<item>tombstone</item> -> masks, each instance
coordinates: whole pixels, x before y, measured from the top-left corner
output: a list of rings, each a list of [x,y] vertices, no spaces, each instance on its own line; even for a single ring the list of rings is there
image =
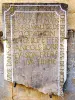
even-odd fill
[[[59,95],[63,94],[63,87],[65,80],[66,82],[67,63],[67,18],[67,4],[65,4],[61,3],[61,4],[56,3],[44,4],[19,4],[12,4],[8,3],[10,4],[3,4],[3,13],[4,33],[4,37],[6,40],[4,44],[4,54],[5,52],[4,61],[4,79],[10,81],[14,82],[14,81],[19,84],[22,84],[28,87],[31,87],[46,94],[49,93],[47,94],[53,93]]]

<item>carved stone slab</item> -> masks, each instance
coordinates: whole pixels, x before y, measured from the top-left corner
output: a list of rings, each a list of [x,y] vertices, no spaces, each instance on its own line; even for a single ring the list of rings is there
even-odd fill
[[[3,12],[4,32],[4,36],[6,40],[4,45],[5,49],[5,60],[4,67],[5,75],[5,79],[9,81],[16,81],[17,83],[26,85],[26,86],[35,88],[44,93],[46,93],[50,94],[51,92],[59,95],[62,94],[62,88],[64,83],[66,79],[66,71],[67,65],[66,67],[67,57],[66,53],[67,47],[67,40],[63,39],[67,36],[66,33],[67,35],[66,29],[67,31],[66,22],[66,15],[67,5],[65,4],[3,4]]]

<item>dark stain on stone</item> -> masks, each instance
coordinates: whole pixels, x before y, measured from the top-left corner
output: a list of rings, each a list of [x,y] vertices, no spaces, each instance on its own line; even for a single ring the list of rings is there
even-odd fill
[[[42,69],[45,70],[45,68]]]
[[[41,87],[42,85],[41,84],[42,80],[36,79],[38,80],[34,82],[32,81],[31,85],[32,83],[32,87],[37,89]]]
[[[62,9],[66,10],[66,12],[68,8],[68,4],[62,3],[61,4]]]
[[[40,32],[42,33],[38,34],[38,37],[41,37],[46,36],[45,32]]]
[[[14,83],[13,81],[14,87],[16,87],[17,83],[15,81]]]
[[[41,87],[39,83],[36,83],[34,86],[34,88],[40,88]]]
[[[3,32],[1,30],[0,32],[0,37],[4,36],[3,35]]]
[[[51,98],[52,98],[52,93],[48,96]]]
[[[3,44],[0,40],[0,52],[4,52],[4,49]]]

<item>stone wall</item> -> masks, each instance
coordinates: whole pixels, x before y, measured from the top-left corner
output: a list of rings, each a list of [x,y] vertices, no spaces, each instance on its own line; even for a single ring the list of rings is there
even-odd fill
[[[67,74],[68,76],[66,84],[66,87],[67,91],[71,92],[75,92],[75,31],[74,30],[70,30],[68,34],[68,70]]]
[[[43,0],[39,1],[41,0],[36,1],[38,0],[0,0],[0,30],[2,30],[2,25],[3,27],[2,22],[2,3],[7,3],[5,2],[9,3],[7,2],[12,3],[10,2],[15,3],[21,2],[21,3],[25,2],[23,3],[28,2],[28,3],[33,2],[37,2],[35,3],[40,2],[44,3],[44,2],[48,3],[46,2],[51,3],[59,3],[64,2],[62,3],[67,3],[69,7],[68,14],[68,28],[70,29],[74,29],[75,27],[75,0],[45,0],[47,1]],[[64,100],[75,100],[75,96],[74,98],[75,94],[73,88],[74,88],[74,84],[73,86],[74,82],[75,82],[73,78],[73,81],[72,78],[71,78],[70,77],[70,82],[68,79],[67,84],[68,88],[65,88],[72,94],[68,94],[68,97]],[[8,99],[4,98],[4,99],[5,100],[12,100],[12,96],[11,99],[9,97]],[[73,77],[71,76],[75,73],[72,74],[72,72],[74,72],[72,69],[71,72],[70,76]],[[57,100],[59,100],[57,96],[56,98],[54,97],[55,100],[56,100],[57,97]],[[75,65],[74,64],[74,63],[70,66],[70,69],[71,69],[71,66]],[[5,88],[4,88],[1,90],[0,90],[1,91],[4,91]],[[35,96],[35,93],[30,94],[33,95]],[[26,89],[26,91],[29,91],[29,89]],[[0,95],[1,95],[0,97],[2,97],[2,96],[0,91]],[[26,99],[31,100],[30,98],[25,99],[28,100]],[[37,97],[36,99],[38,100],[38,96]],[[7,83],[7,82],[5,84],[9,85]],[[5,95],[4,93],[3,97],[5,96]],[[41,98],[40,94],[39,97],[40,98]],[[36,94],[38,95],[38,92]],[[1,64],[2,66],[2,61]],[[73,84],[71,83],[73,82]],[[71,89],[70,87],[71,85]],[[2,100],[3,100],[3,98],[2,98]],[[47,100],[47,97],[46,98]],[[1,89],[1,87],[0,88]]]
[[[3,33],[4,32],[0,31],[0,86],[3,86],[4,82],[4,69],[3,65],[4,67],[4,62],[3,57],[4,59],[3,51],[4,47],[1,39],[3,35]]]

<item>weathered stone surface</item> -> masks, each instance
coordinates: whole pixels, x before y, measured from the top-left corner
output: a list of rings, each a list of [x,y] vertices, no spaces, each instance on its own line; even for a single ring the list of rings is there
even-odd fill
[[[74,29],[75,27],[75,22],[74,24],[75,20],[75,7],[74,3],[75,5],[75,0],[45,0],[47,1],[43,0],[39,1],[41,0],[0,0],[0,30],[4,29],[2,27],[3,23],[2,25],[2,3],[29,3],[27,2],[32,3],[64,3],[68,4],[68,11],[69,9],[68,14],[68,21],[69,25],[68,23],[69,28]]]
[[[65,20],[66,15],[65,11],[61,9],[62,5],[67,5],[65,4],[55,4],[51,6],[43,6],[45,7],[37,6],[27,6],[27,7],[23,5],[24,6],[11,6],[10,9],[7,10],[3,16],[5,17],[4,24],[6,23],[6,33],[5,38],[7,38],[6,47],[6,63],[5,67],[7,67],[7,80],[9,80],[11,81],[12,79],[18,83],[23,84],[30,87],[36,88],[40,91],[44,93],[49,93],[54,92],[54,93],[59,95],[62,93],[62,88],[65,80],[64,76],[64,72],[65,70],[61,67],[67,66],[63,63],[62,63],[66,57],[64,53],[64,47],[66,48],[64,44],[64,40],[66,29],[66,18]],[[62,74],[62,77],[60,77],[60,74]],[[62,82],[62,86],[60,85]],[[4,8],[5,9],[6,11],[6,8]],[[66,72],[65,75],[66,77]],[[5,7],[5,3],[4,6]],[[42,10],[42,14],[41,12]]]
[[[4,56],[1,52],[0,57],[0,86],[3,86],[4,84]]]
[[[65,87],[68,92],[73,92],[74,94],[75,90],[75,79],[74,81],[75,77],[75,33],[73,31],[69,31],[68,36],[69,37],[68,42],[68,70],[67,74],[68,74],[66,85],[66,87]]]
[[[14,33],[13,31],[13,39],[15,36],[15,39],[13,46],[13,52],[14,58],[13,56],[14,62],[13,60],[14,66],[13,70],[14,68],[13,79],[18,83],[25,84],[26,86],[30,86],[34,88],[38,88],[41,91],[45,93],[48,93],[49,91],[57,91],[58,81],[57,83],[58,75],[58,64],[56,59],[58,59],[58,51],[57,51],[59,47],[58,46],[58,36],[56,32],[56,34],[57,36],[53,38],[53,34],[55,33],[50,34],[50,37],[49,34],[50,30],[47,31],[46,27],[49,21],[49,20],[45,22],[45,19],[48,19],[48,17],[45,17],[45,13],[43,14],[27,14],[21,13],[21,14],[16,13],[14,17],[15,17],[15,27],[13,27]],[[51,14],[47,14],[46,12],[46,15],[50,17],[51,16],[56,16],[56,18],[54,22],[56,21],[56,24],[57,22],[58,16],[53,13]],[[46,89],[48,88],[48,84],[50,84],[51,88],[50,86],[50,89]],[[55,90],[53,90],[51,87],[55,86]],[[16,37],[18,36],[20,35],[20,37],[18,40]],[[20,24],[17,30],[17,25],[20,23]],[[47,26],[52,29],[51,25]],[[31,27],[29,26],[30,24],[28,23],[31,23],[32,26]],[[56,31],[58,28],[58,24],[57,23],[57,28]],[[36,19],[37,15],[39,17]],[[30,18],[30,20],[32,21],[28,22]],[[44,20],[44,24],[43,26],[43,22]],[[22,36],[21,34],[22,32],[23,34]],[[42,19],[43,21],[39,20]],[[30,15],[31,17],[31,18],[29,17]],[[40,28],[41,26],[43,28]],[[53,86],[52,86],[51,84],[53,84]],[[26,40],[27,37],[27,42]],[[54,44],[54,49],[53,47]],[[24,17],[24,21],[23,19]],[[36,21],[37,19],[37,23]],[[24,26],[24,30],[23,28]],[[35,26],[35,30],[34,28]],[[19,35],[17,35],[18,33]],[[55,49],[56,47],[56,51]],[[56,77],[55,75],[56,73]],[[20,82],[19,80],[20,78]],[[44,86],[45,84],[45,88]],[[14,23],[13,24],[14,26]],[[40,24],[40,27],[39,26]]]
[[[0,86],[0,100],[12,100],[12,84],[6,81],[4,81],[4,85],[2,86]]]
[[[67,100],[69,100],[66,98],[70,98],[68,96],[69,93],[66,93],[65,96],[61,97],[59,97],[54,95],[53,94],[51,99],[50,97],[48,94],[44,94],[40,92],[35,89],[27,87],[26,87],[23,85],[17,84],[15,88],[14,86],[15,85],[10,82],[4,81],[4,87],[0,87],[0,100],[47,100],[45,99],[50,100],[64,100],[62,99]],[[70,96],[71,98],[71,93]]]
[[[31,2],[32,3],[32,2],[49,2],[50,4],[51,2],[54,3],[54,2],[59,2],[60,3],[61,2],[67,3],[69,5],[69,9],[70,11],[68,12],[68,21],[70,22],[68,24],[70,29],[74,29],[75,28],[75,0],[46,0],[46,1],[45,0],[41,0],[41,1],[40,0],[0,0],[0,30],[2,30],[3,29],[2,26],[3,24],[2,24],[2,3],[8,2],[7,3],[9,2],[10,4],[12,1],[13,3],[25,3],[25,2]],[[75,100],[75,97],[74,96],[75,94],[71,93],[70,94],[66,94],[67,98],[65,100]],[[8,99],[6,98],[4,100],[11,100],[11,99]],[[54,97],[55,99],[56,100],[56,97]],[[72,67],[69,65],[70,67]],[[70,88],[70,86],[68,88]],[[57,100],[59,100],[59,99],[57,99]],[[62,100],[61,98],[60,100]],[[57,98],[59,98],[57,97]],[[70,12],[70,13],[69,12]],[[69,17],[70,16],[70,17]],[[71,85],[71,84],[70,84]],[[46,98],[47,99],[47,98]],[[2,99],[3,100],[3,99]],[[29,100],[29,99],[28,99]]]

